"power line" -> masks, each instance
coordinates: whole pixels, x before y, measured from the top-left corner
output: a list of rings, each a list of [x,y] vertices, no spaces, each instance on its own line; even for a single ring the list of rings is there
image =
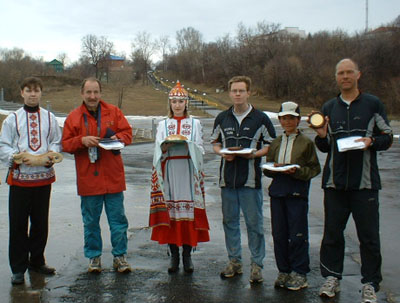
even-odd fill
[[[368,32],[368,0],[366,0],[366,15],[365,32]]]

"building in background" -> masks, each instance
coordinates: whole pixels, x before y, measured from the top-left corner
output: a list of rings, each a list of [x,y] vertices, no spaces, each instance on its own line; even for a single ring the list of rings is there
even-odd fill
[[[123,57],[109,54],[103,59],[99,61],[98,65],[99,71],[99,76],[100,80],[108,82],[112,80],[120,80],[121,77],[132,72],[132,67],[128,65],[127,60]]]
[[[63,63],[56,59],[53,60],[49,62],[47,62],[47,66],[48,66],[54,70],[54,71],[58,73],[62,73],[64,71],[64,67]]]
[[[294,37],[298,37],[302,39],[304,39],[306,38],[306,34],[305,30],[301,30],[297,27],[286,27],[283,29],[278,31],[278,35],[284,36],[285,35]]]

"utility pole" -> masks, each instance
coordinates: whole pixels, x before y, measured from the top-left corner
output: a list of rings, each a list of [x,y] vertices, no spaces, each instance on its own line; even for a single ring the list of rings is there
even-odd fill
[[[366,34],[368,31],[368,0],[366,0],[366,17],[365,30]]]

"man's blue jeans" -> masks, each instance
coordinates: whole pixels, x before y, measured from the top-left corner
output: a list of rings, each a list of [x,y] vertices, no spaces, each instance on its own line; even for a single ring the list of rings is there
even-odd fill
[[[222,207],[223,219],[223,224],[225,235],[225,241],[229,259],[235,259],[241,262],[241,244],[240,221],[240,209],[241,209],[246,223],[248,238],[248,244],[251,254],[251,261],[263,268],[263,260],[265,256],[265,242],[263,226],[263,211],[262,213],[263,200],[262,189],[257,189],[245,187],[235,189],[231,188],[221,188]]]
[[[99,223],[104,204],[106,214],[110,229],[111,234],[112,254],[115,256],[123,255],[127,253],[127,237],[128,221],[126,217],[123,203],[124,197],[122,192],[120,193],[90,196],[81,196],[81,208],[84,227],[84,253],[85,257],[90,258],[101,256],[102,252],[102,242],[100,225]]]

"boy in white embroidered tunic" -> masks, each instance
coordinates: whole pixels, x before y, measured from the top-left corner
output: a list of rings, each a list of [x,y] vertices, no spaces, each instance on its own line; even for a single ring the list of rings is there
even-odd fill
[[[53,114],[39,106],[43,85],[41,79],[30,77],[24,80],[21,85],[21,95],[24,100],[24,106],[4,119],[0,137],[0,159],[9,166],[9,173],[6,181],[10,185],[9,196],[9,262],[13,274],[11,280],[12,284],[24,284],[24,274],[27,268],[43,274],[54,274],[55,269],[46,265],[44,255],[48,234],[48,220],[51,185],[56,179],[51,156],[45,166],[33,166],[30,160],[25,158],[21,164],[16,164],[13,159],[14,155],[24,151],[34,155],[41,155],[50,151],[61,152],[61,130]]]

